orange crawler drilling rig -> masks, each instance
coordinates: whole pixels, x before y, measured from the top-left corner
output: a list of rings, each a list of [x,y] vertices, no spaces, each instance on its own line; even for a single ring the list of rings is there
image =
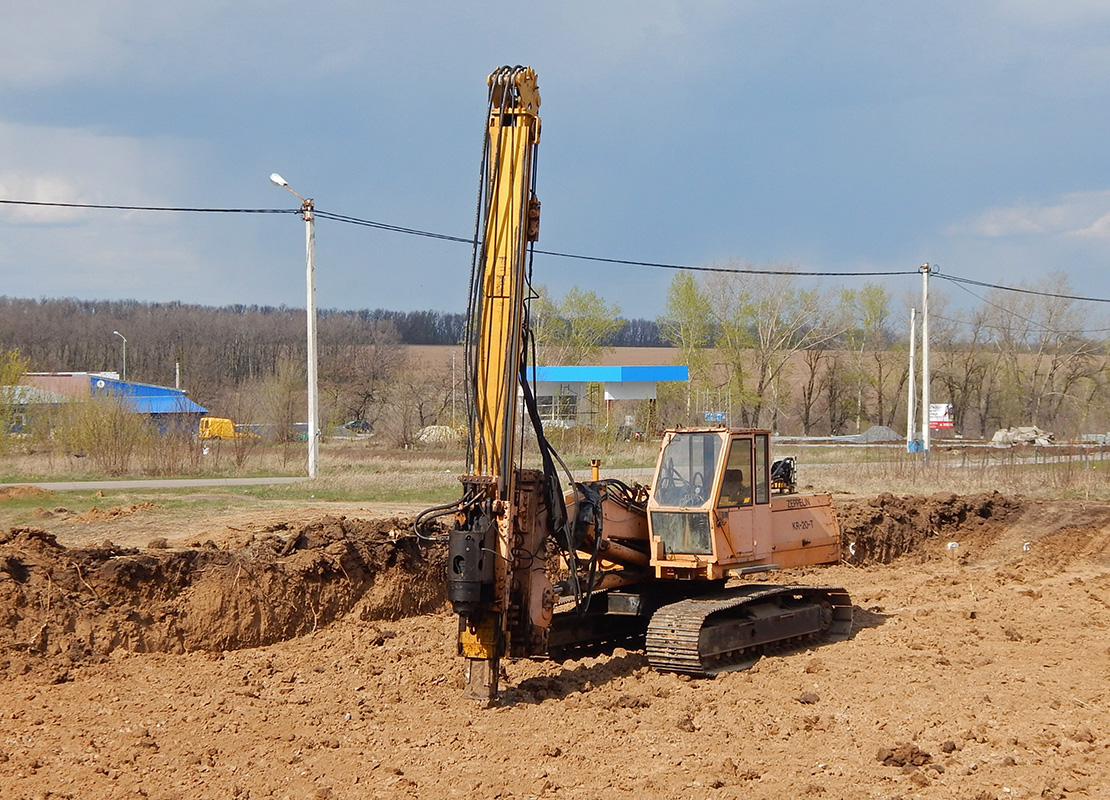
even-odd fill
[[[619,647],[643,648],[653,668],[703,676],[748,665],[766,646],[810,637],[843,638],[851,633],[852,607],[846,590],[834,587],[737,583],[735,576],[766,570],[839,562],[840,534],[829,495],[781,494],[793,488],[793,461],[771,464],[768,431],[714,427],[666,430],[650,488],[609,480],[573,481],[565,494],[559,481],[558,457],[546,440],[529,379],[528,352],[533,351],[528,316],[532,247],[538,239],[539,203],[535,194],[535,156],[540,137],[539,92],[532,68],[501,67],[489,76],[489,103],[466,335],[466,374],[469,421],[468,462],[460,501],[423,512],[414,524],[418,534],[432,517],[454,517],[448,539],[448,597],[459,618],[458,651],[467,661],[467,696],[489,701],[497,697],[500,659],[530,657],[571,658]],[[522,413],[529,418],[538,446],[539,470],[522,467]]]

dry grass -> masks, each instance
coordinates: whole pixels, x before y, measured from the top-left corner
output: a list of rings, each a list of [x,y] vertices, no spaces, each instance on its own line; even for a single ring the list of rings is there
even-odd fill
[[[895,448],[859,447],[829,448],[819,453],[807,447],[783,448],[779,455],[797,455],[800,485],[812,490],[865,495],[887,492],[898,494],[930,494],[941,492],[964,494],[992,491],[1046,498],[1110,499],[1110,453],[1075,452],[1076,448],[1036,450],[977,448],[932,451],[927,465],[919,455],[910,455]]]
[[[886,491],[902,494],[965,493],[995,490],[1038,497],[1110,498],[1110,463],[1099,450],[1075,447],[999,449],[971,445],[934,447],[927,466],[919,455],[906,454],[900,445],[787,444],[775,445],[775,457],[794,455],[798,458],[800,486],[808,490],[871,495]],[[465,456],[461,447],[444,450],[385,450],[372,448],[372,442],[335,439],[322,443],[319,479],[294,486],[262,488],[250,492],[260,501],[332,500],[427,503],[445,502],[457,496],[460,489],[457,477],[465,471]],[[649,484],[659,442],[620,442],[587,430],[554,431],[551,437],[564,462],[579,480],[588,477],[591,458],[602,461],[602,476]],[[151,471],[148,459],[136,458],[127,477],[207,477],[296,476],[305,474],[305,444],[258,446],[239,464],[227,444],[213,446],[193,464],[181,458],[181,472]],[[47,450],[33,453],[10,452],[0,458],[0,482],[17,483],[69,480],[94,480],[110,477],[91,458],[78,458]],[[530,467],[539,466],[534,443],[525,444],[523,464]]]

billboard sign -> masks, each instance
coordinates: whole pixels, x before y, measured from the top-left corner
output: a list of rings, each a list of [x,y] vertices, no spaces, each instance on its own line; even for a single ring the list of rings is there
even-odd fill
[[[954,428],[952,408],[951,404],[929,404],[929,424],[930,430],[949,430]]]

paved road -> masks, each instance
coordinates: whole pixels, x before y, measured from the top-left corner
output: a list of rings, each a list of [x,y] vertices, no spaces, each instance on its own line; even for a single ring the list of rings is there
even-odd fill
[[[32,482],[0,484],[0,488],[16,486],[33,486],[52,491],[85,491],[108,490],[193,488],[292,484],[307,481],[308,477],[255,477],[257,478],[159,479],[88,481],[54,482]]]

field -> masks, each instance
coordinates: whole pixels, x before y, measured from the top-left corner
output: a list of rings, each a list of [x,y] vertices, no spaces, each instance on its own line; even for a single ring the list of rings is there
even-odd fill
[[[844,585],[856,604],[853,636],[847,641],[769,655],[748,671],[700,681],[651,671],[640,653],[624,652],[566,664],[512,662],[505,664],[503,703],[487,709],[461,697],[461,666],[454,654],[455,619],[443,607],[442,550],[411,538],[406,521],[420,506],[402,494],[403,473],[433,494],[450,493],[456,466],[417,458],[361,483],[334,474],[304,488],[245,495],[239,492],[50,494],[9,489],[0,513],[0,796],[16,798],[633,798],[1100,798],[1110,792],[1110,516],[1100,465],[1014,463],[923,471],[878,458],[843,467],[814,452],[803,467],[803,482],[834,491],[849,556],[841,566],[774,576],[774,580]]]

